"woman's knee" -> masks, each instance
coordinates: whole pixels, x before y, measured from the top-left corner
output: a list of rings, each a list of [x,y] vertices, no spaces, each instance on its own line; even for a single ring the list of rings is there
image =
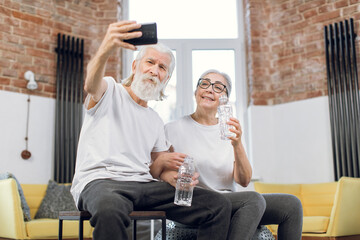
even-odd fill
[[[247,191],[243,192],[236,192],[225,194],[226,197],[231,200],[233,210],[236,209],[244,208],[251,209],[252,212],[258,212],[259,216],[263,214],[266,208],[266,202],[263,196],[260,194],[254,191]]]
[[[293,213],[297,215],[298,217],[302,219],[303,215],[303,211],[302,204],[299,198],[293,195],[288,194],[290,195],[286,196],[288,197],[287,201],[288,201],[290,206],[292,207],[293,211]]]
[[[274,212],[281,213],[284,215],[289,215],[295,217],[301,218],[302,220],[303,215],[303,211],[302,204],[299,198],[294,195],[290,194],[282,194],[278,193],[280,194],[263,194],[264,197],[266,201],[268,211],[270,212]]]

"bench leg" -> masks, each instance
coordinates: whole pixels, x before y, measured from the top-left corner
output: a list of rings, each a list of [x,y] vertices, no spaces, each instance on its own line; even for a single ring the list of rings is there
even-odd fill
[[[132,239],[135,240],[136,240],[137,236],[136,235],[137,222],[135,221],[138,221],[134,219],[133,222],[133,234]]]
[[[163,218],[162,221],[162,240],[166,240],[166,218]]]
[[[79,240],[83,240],[83,219],[80,218],[79,225]]]
[[[63,223],[63,220],[59,219],[59,229],[58,240],[62,240],[62,229],[63,225],[62,227]]]

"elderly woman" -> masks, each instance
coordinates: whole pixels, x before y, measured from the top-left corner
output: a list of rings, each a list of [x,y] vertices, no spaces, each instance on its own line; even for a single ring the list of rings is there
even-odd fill
[[[245,187],[249,184],[252,174],[252,169],[247,156],[242,138],[242,128],[237,118],[231,118],[228,124],[232,126],[231,130],[234,134],[228,141],[220,139],[218,119],[216,115],[219,104],[219,98],[222,94],[231,95],[231,82],[228,75],[215,70],[209,70],[202,74],[198,82],[195,94],[197,106],[195,112],[176,121],[167,124],[165,128],[167,137],[172,145],[174,152],[161,155],[155,162],[164,168],[160,177],[174,186],[176,179],[176,170],[183,162],[183,153],[194,158],[196,165],[196,169],[200,174],[198,186],[223,193],[232,203],[232,216],[228,235],[228,239],[251,239],[259,225],[278,224],[277,240],[301,239],[302,225],[302,208],[300,200],[293,195],[283,194],[261,194],[251,191],[235,192],[235,182]],[[264,215],[262,212],[263,202],[267,203]]]

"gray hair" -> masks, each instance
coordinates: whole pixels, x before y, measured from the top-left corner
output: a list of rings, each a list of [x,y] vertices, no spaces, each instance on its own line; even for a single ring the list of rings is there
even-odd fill
[[[136,65],[138,65],[140,61],[144,56],[147,50],[147,49],[151,48],[156,50],[159,52],[168,54],[170,56],[171,60],[168,70],[167,74],[168,80],[165,85],[163,89],[161,90],[159,99],[162,100],[166,97],[164,93],[165,86],[166,86],[172,75],[173,71],[175,67],[175,58],[170,48],[165,45],[161,43],[156,43],[158,44],[148,45],[142,46],[134,61],[136,61]],[[133,74],[134,76],[133,72],[128,78],[123,81],[124,86],[130,86],[133,80]]]
[[[161,43],[156,43],[158,44],[150,45],[146,45],[140,49],[140,50],[136,57],[135,61],[137,61],[137,62],[143,58],[147,50],[147,49],[151,48],[156,50],[159,52],[168,54],[170,56],[171,60],[168,71],[168,75],[170,78],[172,74],[175,67],[175,58],[170,48],[165,45]]]
[[[228,74],[219,71],[214,69],[210,69],[206,71],[200,76],[200,78],[204,78],[207,75],[211,73],[213,73],[221,75],[226,81],[227,96],[229,97],[232,89],[232,86],[231,79]]]

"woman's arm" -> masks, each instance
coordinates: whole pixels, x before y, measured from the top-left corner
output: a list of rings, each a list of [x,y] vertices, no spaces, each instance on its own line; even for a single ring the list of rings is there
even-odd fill
[[[234,164],[234,168],[233,175],[235,182],[239,184],[244,187],[248,186],[250,182],[252,175],[252,168],[249,161],[243,145],[241,141],[242,132],[240,124],[237,118],[230,118],[229,125],[232,125],[234,128],[229,129],[237,135],[234,137],[229,137],[233,146],[234,150],[234,155],[235,159]]]
[[[154,178],[160,179],[160,177],[163,171],[173,171],[177,172],[179,168],[182,164],[186,155],[186,154],[174,152],[153,152],[152,151],[151,156],[153,162],[150,167],[150,172]]]

